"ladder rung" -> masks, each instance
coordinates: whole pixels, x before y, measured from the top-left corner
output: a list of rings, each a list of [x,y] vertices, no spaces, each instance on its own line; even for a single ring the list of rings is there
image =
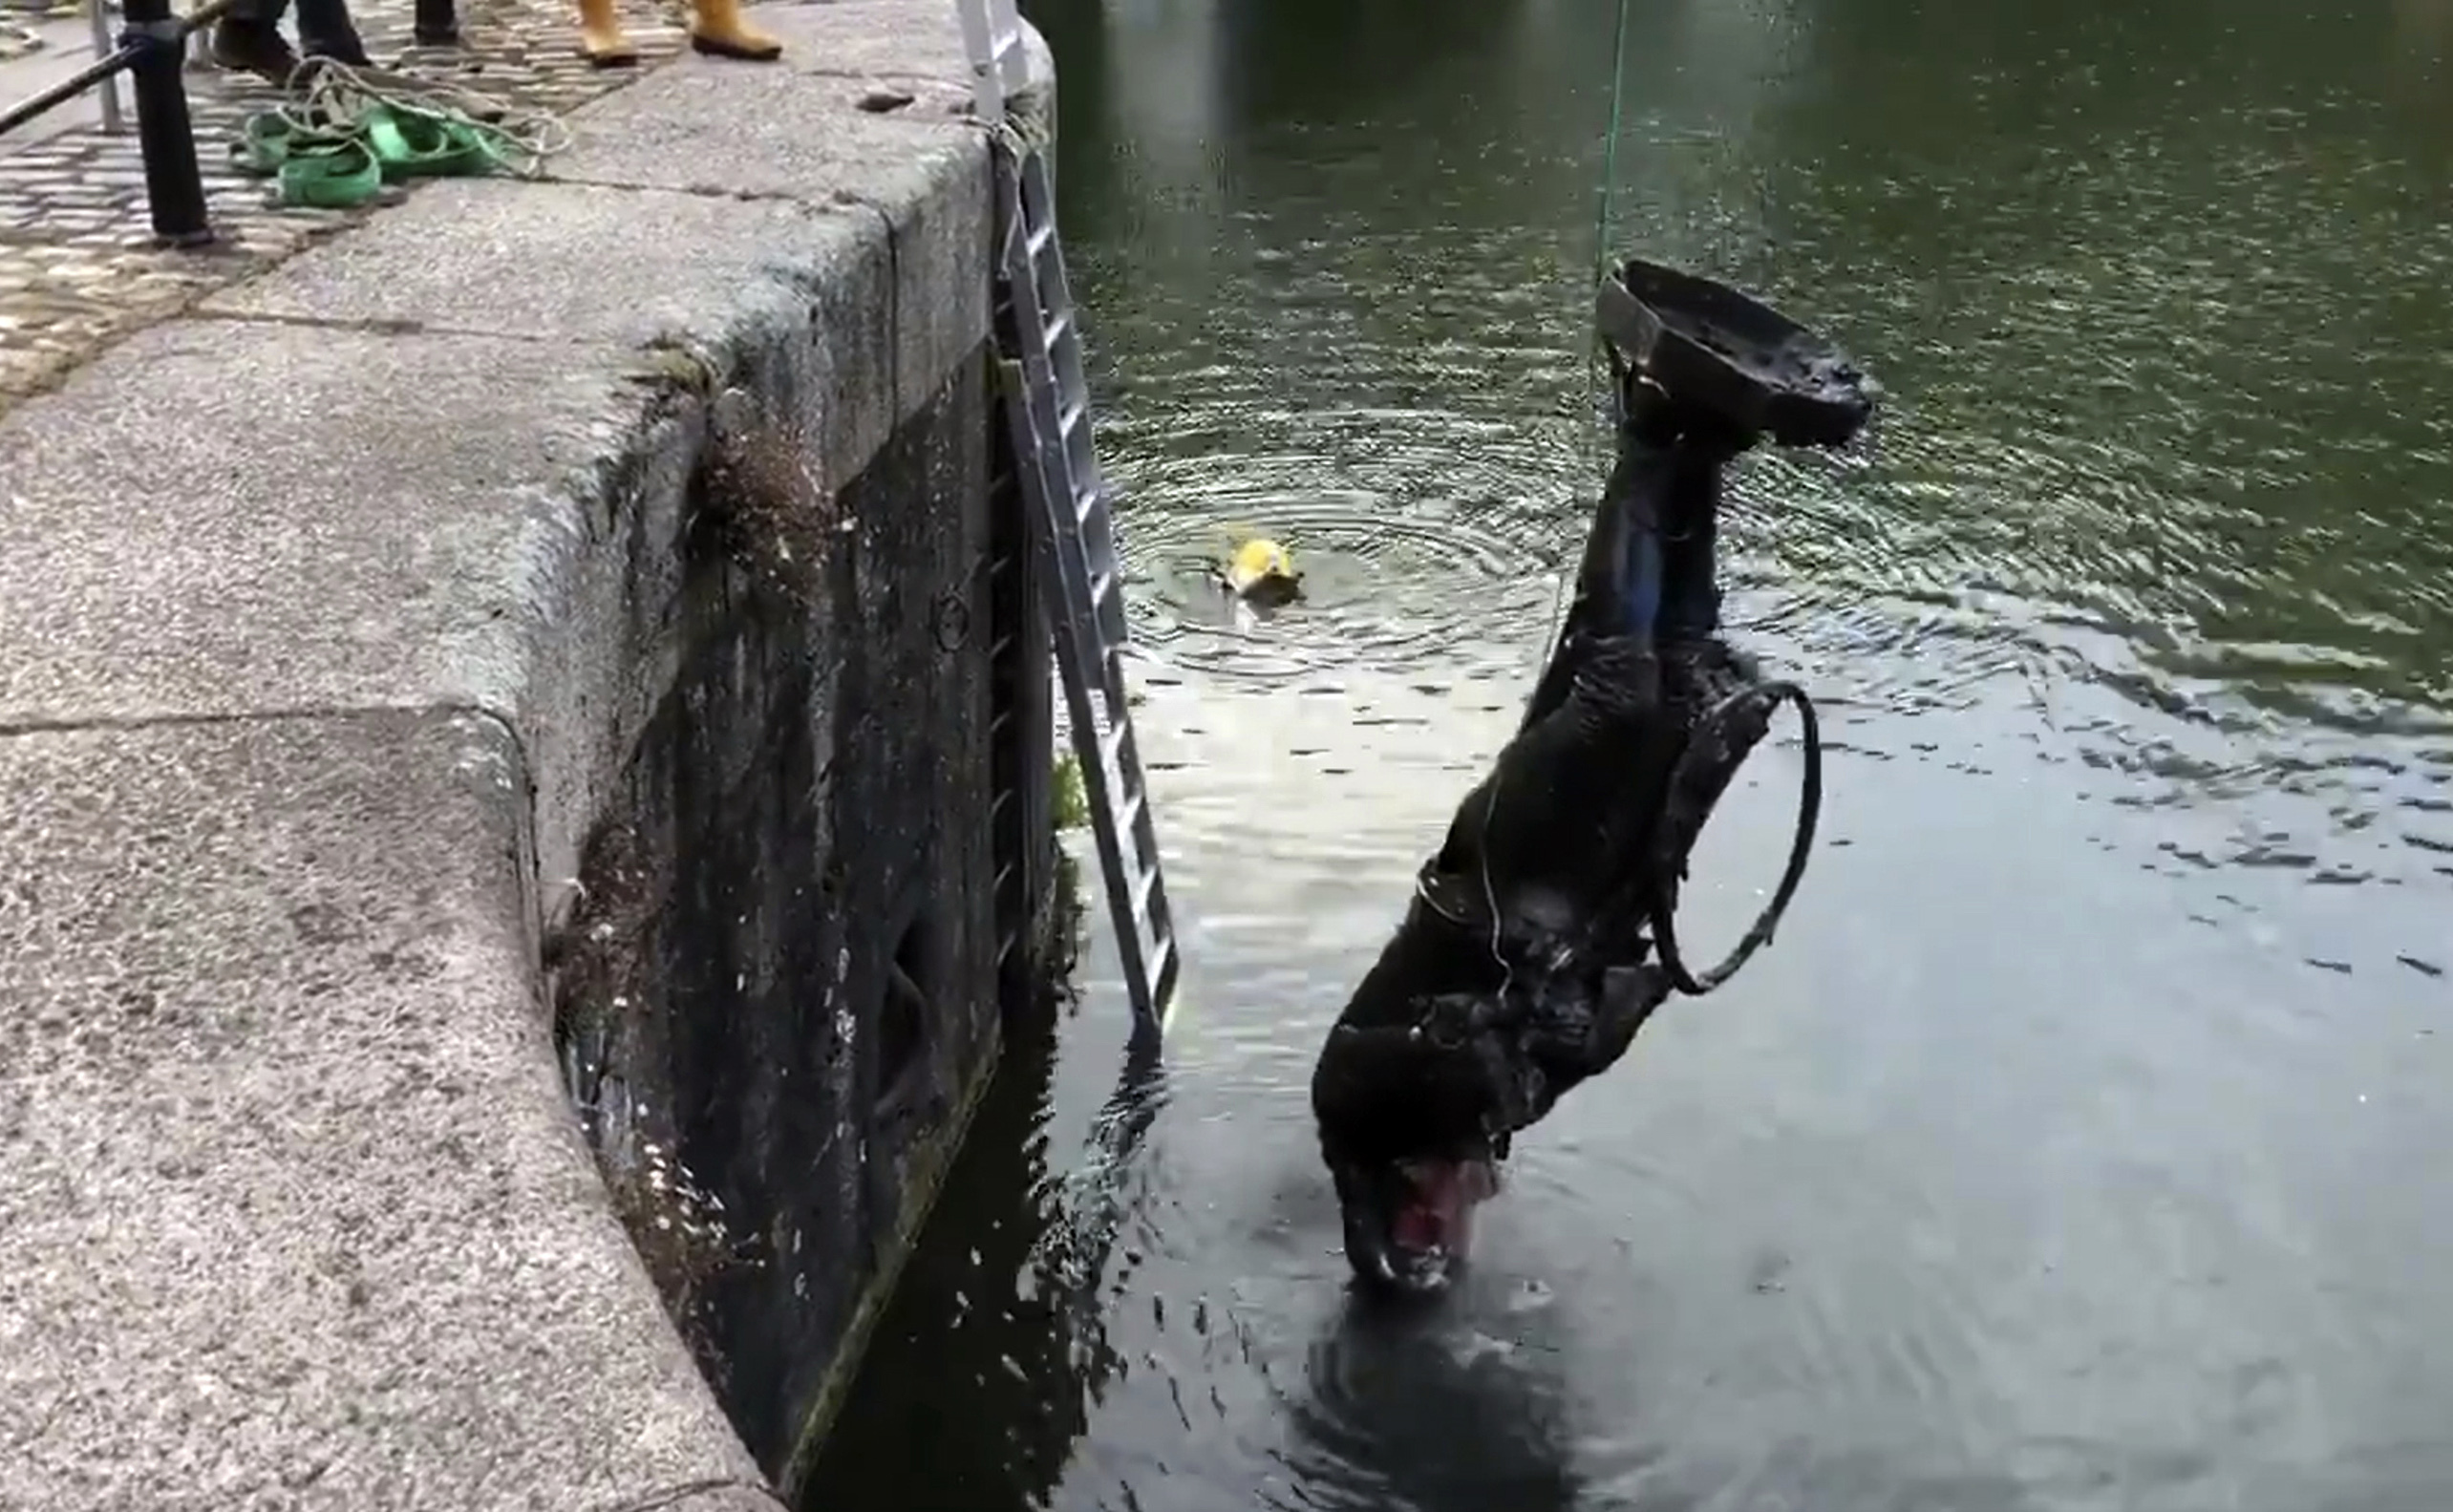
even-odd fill
[[[1113,725],[1110,734],[1100,741],[1099,749],[1103,759],[1112,768],[1122,772],[1126,748],[1137,745],[1128,708],[1123,701],[1111,698],[1107,713]],[[1139,786],[1141,781],[1140,760],[1137,749],[1132,761],[1132,770],[1123,774],[1130,785]]]
[[[1172,935],[1157,940],[1145,965],[1144,974],[1156,1026],[1163,1032],[1169,1028],[1174,1010],[1174,988],[1180,961]]]
[[[1163,1023],[1181,963],[1151,820],[1153,799],[1136,748],[1123,652],[1130,632],[1124,604],[1125,564],[1118,550],[1091,441],[1094,408],[1081,373],[1078,314],[1066,285],[1046,159],[1027,151],[998,158],[999,199],[1018,237],[1008,231],[999,262],[1016,320],[1011,349],[1023,382],[1008,400],[1020,452],[1040,454],[1038,470],[1022,470],[1022,490],[1053,536],[1054,592],[1044,608],[1071,708],[1083,717],[1073,733],[1076,749],[1099,771],[1084,775],[1099,792],[1095,815],[1110,906],[1135,941],[1123,960],[1136,1012]],[[966,9],[968,35],[986,38],[991,66],[1025,46],[1026,25],[1004,31],[1014,0],[967,0],[991,13],[987,28],[973,25],[977,11]],[[991,815],[1000,823],[1011,818],[1015,794],[994,794]],[[1012,634],[995,637],[994,653],[1010,654],[1015,644]],[[1000,903],[1013,877],[1007,869],[996,877]],[[1072,507],[1070,521],[1053,507],[1058,495]],[[998,940],[1000,960],[1012,950],[1013,935]]]

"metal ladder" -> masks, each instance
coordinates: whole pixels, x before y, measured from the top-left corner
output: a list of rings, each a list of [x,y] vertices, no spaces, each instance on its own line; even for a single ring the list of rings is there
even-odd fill
[[[1057,232],[1050,165],[1038,145],[999,131],[992,147],[999,202],[1000,274],[1011,308],[1010,329],[1000,333],[1004,399],[1037,556],[1056,591],[1044,596],[1072,736],[1101,865],[1121,965],[1139,1029],[1164,1033],[1181,964],[1133,723],[1122,654],[1129,639],[1113,521],[1094,445],[1090,403],[1074,306]],[[976,114],[992,128],[1005,124],[1007,100],[1030,86],[1025,30],[1013,0],[956,0],[974,77]]]

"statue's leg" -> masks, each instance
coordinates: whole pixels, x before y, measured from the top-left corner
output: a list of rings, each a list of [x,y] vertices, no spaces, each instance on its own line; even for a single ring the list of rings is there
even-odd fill
[[[613,0],[579,0],[581,53],[595,66],[601,68],[632,66],[638,61],[639,54],[621,26]]]
[[[693,0],[691,43],[694,50],[704,54],[752,61],[772,61],[782,53],[782,41],[748,25],[742,18],[739,0]]]
[[[1648,645],[1634,636],[1579,641],[1560,665],[1567,687],[1555,704],[1503,747],[1486,777],[1460,803],[1433,865],[1438,874],[1456,879],[1475,905],[1495,905],[1504,926],[1575,933],[1586,909],[1618,884],[1619,877],[1651,830],[1649,803],[1657,798],[1676,750],[1674,733],[1661,722],[1657,667]]]
[[[1650,386],[1632,386],[1632,394],[1622,403],[1616,458],[1589,528],[1574,591],[1555,646],[1531,696],[1520,729],[1528,729],[1553,712],[1568,697],[1578,657],[1570,647],[1598,638],[1632,637],[1650,643],[1658,614],[1659,572],[1645,584],[1643,552],[1658,552],[1662,515],[1672,507],[1682,467],[1676,417]]]
[[[1713,638],[1720,628],[1721,590],[1717,576],[1717,539],[1723,465],[1733,454],[1709,437],[1692,437],[1679,448],[1661,522],[1662,595],[1654,630],[1663,647]]]
[[[1720,637],[1722,589],[1717,575],[1717,532],[1723,465],[1747,443],[1706,434],[1694,437],[1684,456],[1663,532],[1664,588],[1659,648],[1663,696],[1689,734],[1683,770],[1663,818],[1662,842],[1668,853],[1684,854],[1742,764],[1768,734],[1774,705],[1760,697],[1743,696],[1760,682],[1756,661]],[[1684,866],[1659,883],[1674,901],[1684,879]]]

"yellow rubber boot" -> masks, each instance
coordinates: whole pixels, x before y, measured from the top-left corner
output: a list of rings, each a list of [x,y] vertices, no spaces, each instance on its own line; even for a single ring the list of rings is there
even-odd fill
[[[623,31],[616,12],[615,0],[579,0],[581,53],[590,63],[599,68],[626,67],[637,64],[639,53]]]
[[[752,61],[773,61],[782,54],[782,42],[746,24],[741,17],[739,0],[693,0],[693,22],[690,32],[692,49],[704,54]]]

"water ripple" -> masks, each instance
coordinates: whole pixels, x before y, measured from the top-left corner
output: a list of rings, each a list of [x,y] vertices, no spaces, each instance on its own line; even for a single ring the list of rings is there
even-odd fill
[[[2453,1314],[2453,1214],[2425,1178],[2452,1137],[2453,804],[2453,328],[2441,146],[2401,131],[2370,86],[2401,39],[2320,8],[1842,5],[1760,0],[1670,9],[1631,52],[1615,234],[1621,245],[1760,287],[1863,356],[1891,395],[1867,437],[1843,457],[1752,455],[1732,482],[1729,622],[1815,695],[1830,747],[1822,843],[1781,941],[1722,994],[1668,1005],[1608,1084],[1580,1091],[1522,1142],[1464,1291],[1409,1330],[1352,1310],[1305,1089],[1323,1029],[1400,913],[1412,871],[1515,719],[1606,463],[1589,422],[1586,278],[1607,103],[1606,9],[1572,1],[1135,7],[1047,0],[1067,65],[1068,227],[1131,586],[1139,719],[1187,969],[1164,1096],[1129,1149],[1105,1118],[1124,1007],[1096,934],[1034,1173],[996,1168],[941,1207],[939,1246],[973,1256],[965,1295],[1017,1292],[990,1330],[1011,1392],[933,1332],[900,1361],[917,1422],[905,1474],[849,1503],[1158,1512],[1625,1512],[1811,1504],[1825,1512],[2135,1512],[2453,1504],[2442,1324]],[[1789,822],[1795,753],[1778,747],[1714,818],[1683,905],[1699,938],[1740,929]],[[1287,540],[1311,575],[1306,603],[1240,615],[1207,569],[1245,532]],[[1212,27],[1214,79],[1167,92],[1165,133],[1143,128],[1155,47]]]
[[[1214,677],[1268,683],[1347,666],[1402,674],[1437,670],[1444,675],[1477,660],[1517,663],[1525,627],[1546,623],[1559,590],[1554,543],[1530,537],[1524,513],[1467,500],[1407,500],[1402,506],[1359,491],[1297,498],[1248,485],[1211,485],[1205,491],[1168,490],[1166,510],[1133,516],[1124,549],[1133,578],[1132,632],[1162,662]],[[1289,546],[1305,574],[1305,596],[1296,606],[1261,614],[1233,602],[1215,582],[1215,569],[1237,537],[1264,534]]]

